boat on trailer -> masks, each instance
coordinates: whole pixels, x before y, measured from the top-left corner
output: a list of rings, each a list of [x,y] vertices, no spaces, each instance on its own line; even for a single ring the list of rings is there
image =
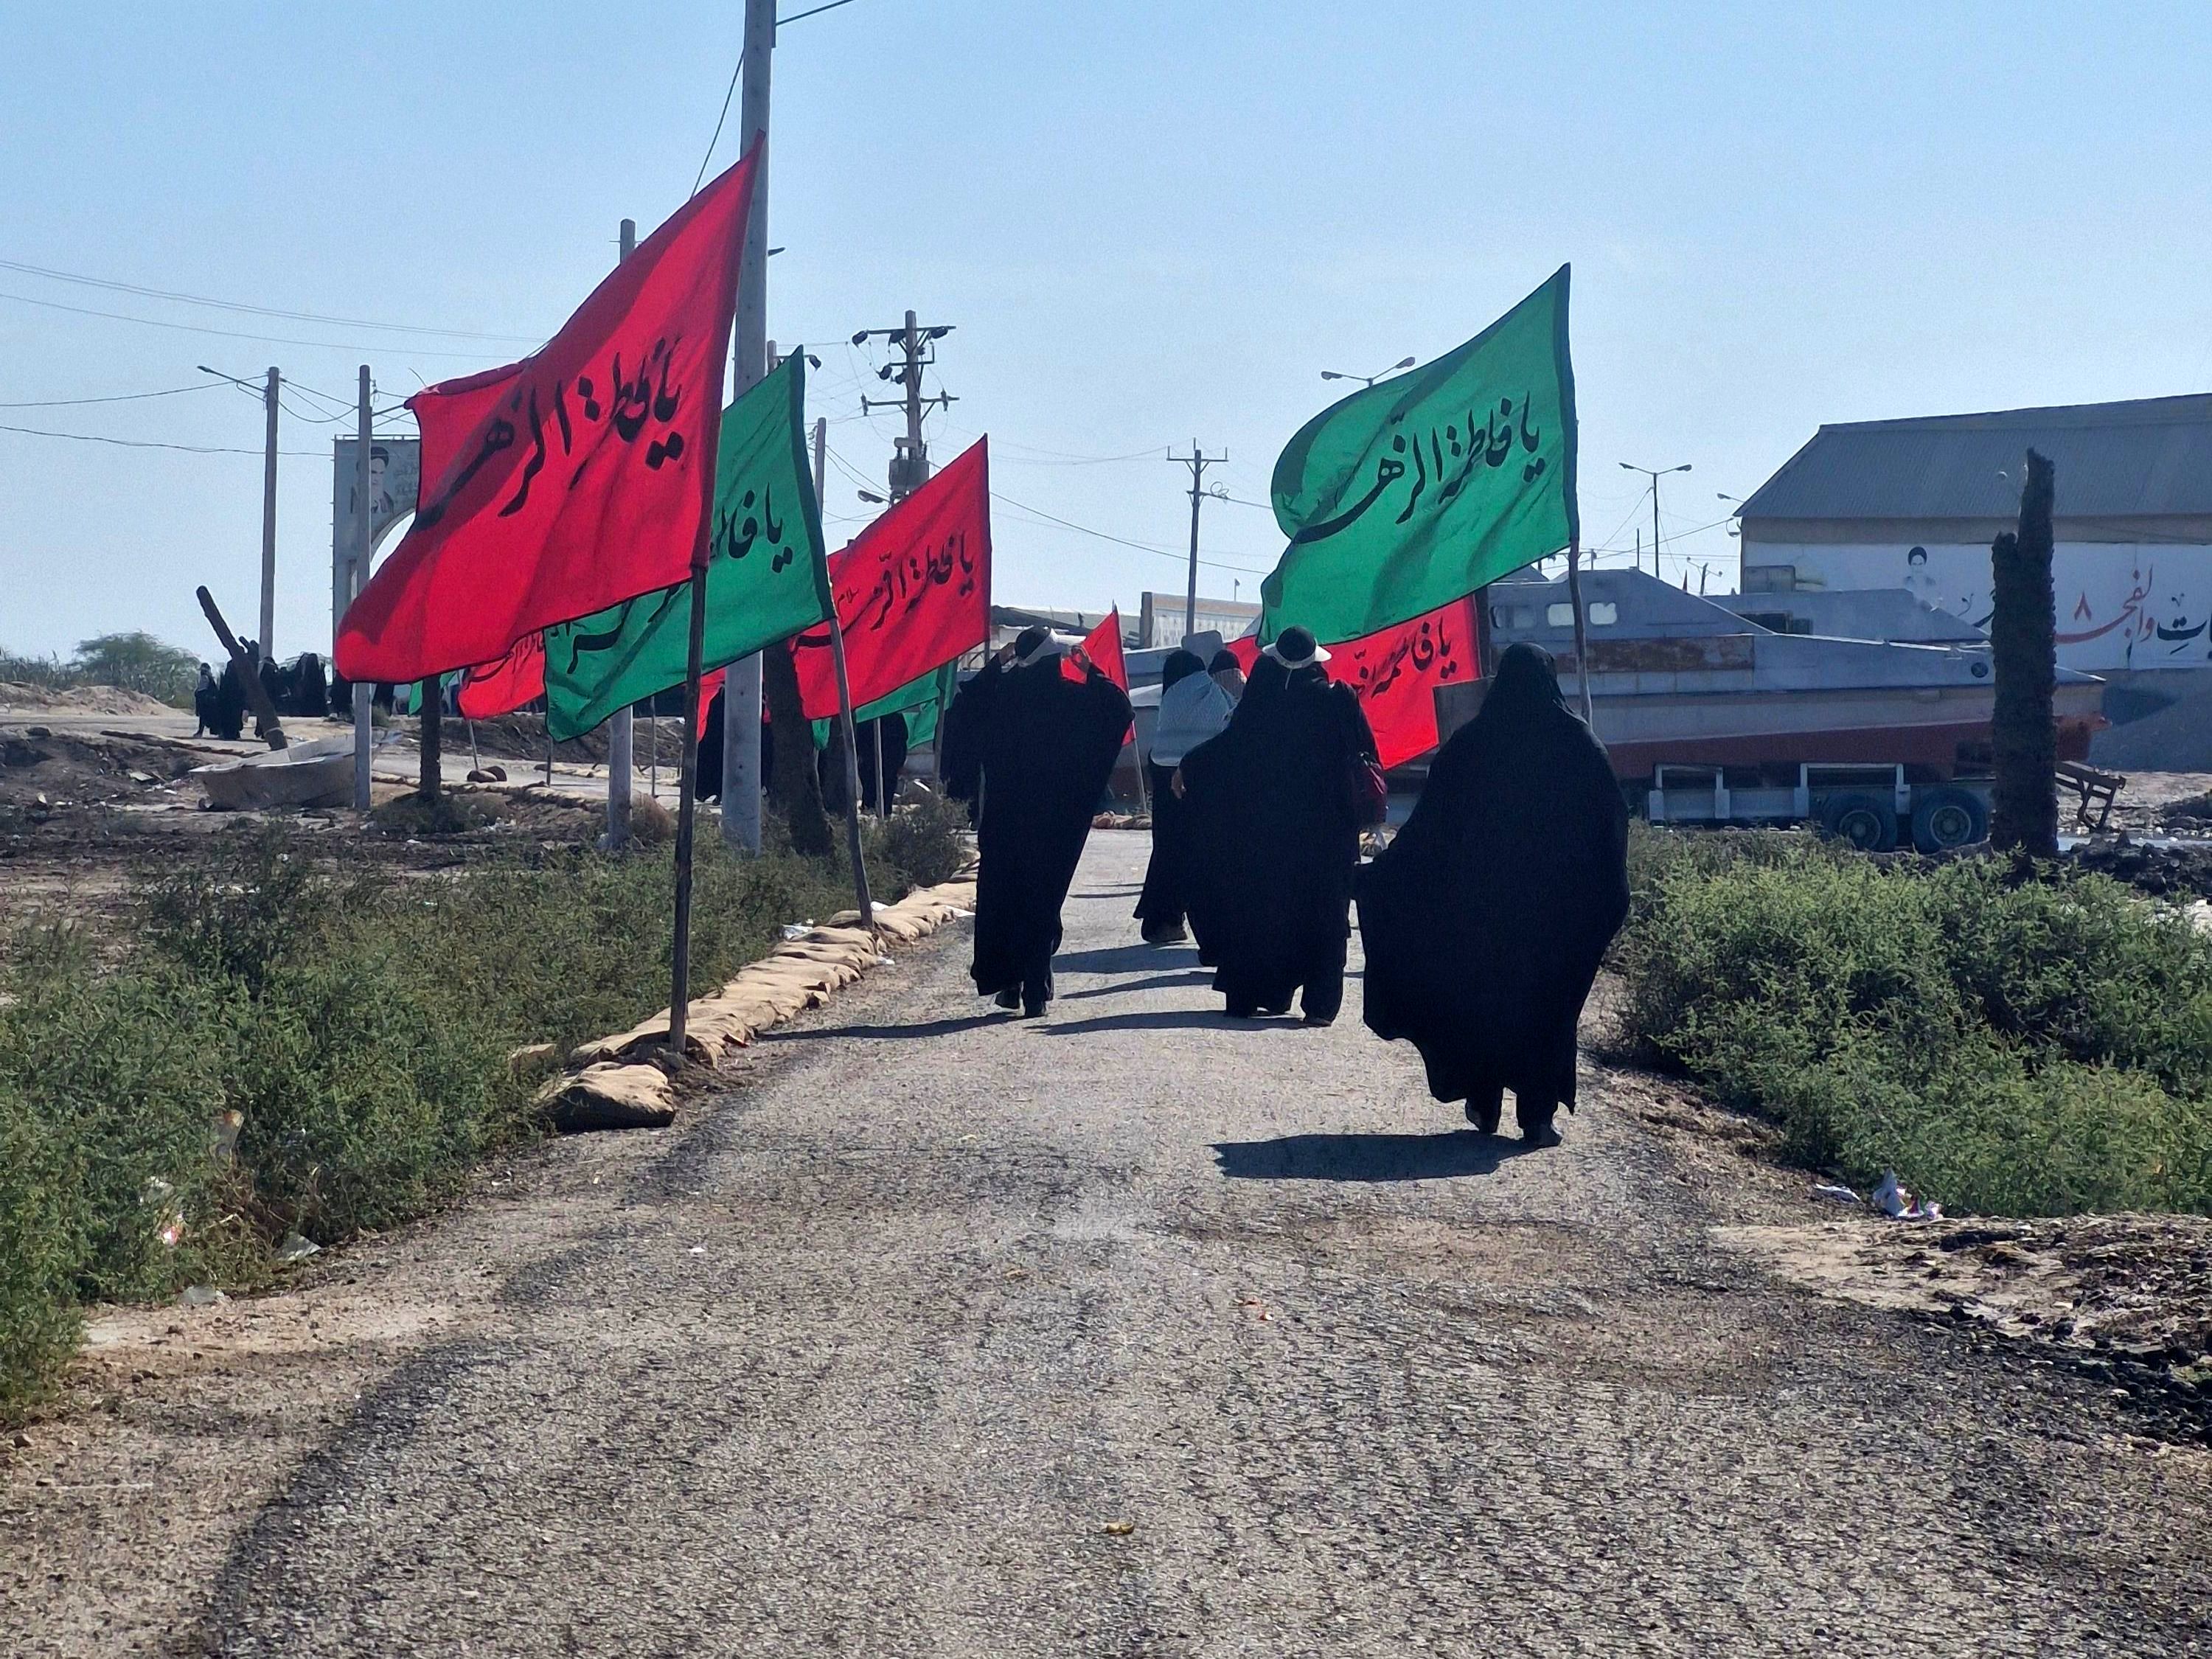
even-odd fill
[[[1759,823],[1809,821],[1873,850],[1888,850],[1905,834],[1925,852],[1969,843],[1986,835],[1995,685],[1990,648],[1985,640],[1928,637],[1958,631],[1896,606],[1908,639],[1842,637],[1775,628],[1637,570],[1589,571],[1582,580],[1595,726],[1632,803],[1655,821]],[[1528,640],[1553,654],[1570,705],[1580,709],[1584,665],[1577,659],[1566,581],[1514,579],[1488,589],[1492,652]],[[2060,760],[2079,762],[2102,724],[2100,679],[2062,667],[2053,702]],[[1485,681],[1438,690],[1439,730],[1448,735],[1480,708]],[[1869,608],[1892,632],[1899,626],[1883,608]]]

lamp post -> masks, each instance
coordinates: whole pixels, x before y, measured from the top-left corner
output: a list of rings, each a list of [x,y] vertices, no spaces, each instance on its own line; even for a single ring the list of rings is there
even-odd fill
[[[1653,549],[1655,577],[1660,574],[1660,513],[1658,478],[1671,473],[1692,471],[1692,465],[1686,463],[1664,469],[1647,469],[1624,461],[1620,464],[1622,468],[1644,475],[1650,479],[1653,500]]]
[[[1360,380],[1364,386],[1370,387],[1385,376],[1413,367],[1417,359],[1409,356],[1383,370],[1372,374],[1349,374],[1334,371],[1321,371],[1321,378],[1326,380]]]

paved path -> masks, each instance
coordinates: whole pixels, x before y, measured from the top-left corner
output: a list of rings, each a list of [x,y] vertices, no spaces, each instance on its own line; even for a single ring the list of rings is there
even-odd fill
[[[1464,1133],[1421,1091],[1411,1052],[1375,1043],[1351,1006],[1334,1030],[1228,1025],[1186,951],[1136,948],[1128,917],[1145,838],[1100,835],[1084,864],[1051,1018],[1010,1024],[969,996],[957,941],[772,1042],[754,1079],[653,1161],[605,1225],[512,1277],[490,1323],[427,1347],[374,1391],[231,1554],[202,1641],[224,1654],[1074,1656],[1930,1652],[1990,1655],[2210,1652],[2205,1460],[2133,1445],[2093,1389],[1997,1370],[1948,1333],[1783,1291],[1712,1244],[1698,1186],[1597,1091],[1559,1152],[1527,1158]]]

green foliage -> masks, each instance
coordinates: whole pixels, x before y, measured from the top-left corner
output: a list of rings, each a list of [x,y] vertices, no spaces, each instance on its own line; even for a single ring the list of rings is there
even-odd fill
[[[2024,882],[1992,860],[1887,868],[1792,836],[1677,838],[1702,847],[1685,854],[1646,848],[1636,908],[1617,952],[1630,981],[1624,1024],[1643,1056],[1698,1075],[1730,1103],[1773,1115],[1799,1157],[1863,1182],[1893,1167],[1906,1184],[1958,1208],[2012,1215],[2116,1208],[2212,1209],[2212,943],[2182,915],[2102,878],[2055,872]]]
[[[79,683],[111,686],[135,691],[189,708],[200,661],[188,652],[169,645],[143,630],[102,635],[78,643],[71,669]]]
[[[951,878],[969,858],[969,821],[965,805],[933,792],[919,794],[911,804],[898,806],[881,831],[885,855],[918,885],[933,885]]]
[[[167,1297],[189,1282],[252,1283],[273,1271],[270,1246],[293,1228],[325,1244],[395,1224],[450,1199],[485,1152],[532,1133],[527,1085],[507,1064],[514,1048],[550,1039],[565,1048],[630,1024],[666,1003],[672,858],[575,853],[493,864],[451,878],[328,874],[285,828],[270,825],[221,837],[204,860],[155,875],[143,890],[137,926],[120,962],[102,963],[71,933],[50,928],[18,936],[0,963],[0,1421],[33,1406],[74,1346],[81,1301]],[[846,867],[777,849],[739,859],[708,836],[696,850],[691,965],[694,988],[710,988],[768,950],[786,921],[830,915],[852,902]],[[876,893],[894,898],[908,882],[891,836],[877,836],[869,848]],[[215,1156],[215,1125],[232,1110],[243,1117],[233,1156]]]

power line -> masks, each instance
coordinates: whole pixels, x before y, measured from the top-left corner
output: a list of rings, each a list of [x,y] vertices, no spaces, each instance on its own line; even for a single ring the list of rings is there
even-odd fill
[[[795,14],[787,17],[776,18],[776,26],[778,29],[786,25],[851,3],[851,0],[827,0],[827,3],[818,4],[808,10]]]
[[[276,337],[135,316],[79,307],[0,291],[0,301],[6,301],[82,315],[131,322],[149,326],[272,343],[295,344],[335,350],[383,349],[362,346],[357,343],[320,341],[293,337]],[[449,358],[481,363],[484,354],[428,349],[411,347],[404,348],[410,356]]]
[[[538,343],[526,337],[455,329],[412,325],[263,307],[205,297],[69,272],[12,260],[0,259],[0,268],[53,280],[236,313],[349,327],[362,327],[380,331],[434,335],[441,337],[535,344]]]
[[[63,432],[0,423],[0,431],[125,447],[156,449],[206,454],[236,454],[264,456],[264,449],[191,445],[162,441],[125,439],[99,435]],[[283,455],[321,459],[321,451],[279,451]]]
[[[179,387],[143,392],[58,399],[0,402],[0,409],[19,409],[73,406],[156,398],[189,392],[216,389],[212,383],[202,382]]]
[[[1080,525],[1020,502],[994,490],[990,493],[994,500],[1059,526],[1123,546],[1183,562],[1188,556],[1184,553],[1139,543]],[[1199,563],[1212,568],[1265,577],[1268,571],[1206,559],[1200,559]]]
[[[702,182],[724,127],[731,102],[739,82],[744,62],[744,52],[740,50],[709,144],[699,168],[691,193],[696,195]]]

